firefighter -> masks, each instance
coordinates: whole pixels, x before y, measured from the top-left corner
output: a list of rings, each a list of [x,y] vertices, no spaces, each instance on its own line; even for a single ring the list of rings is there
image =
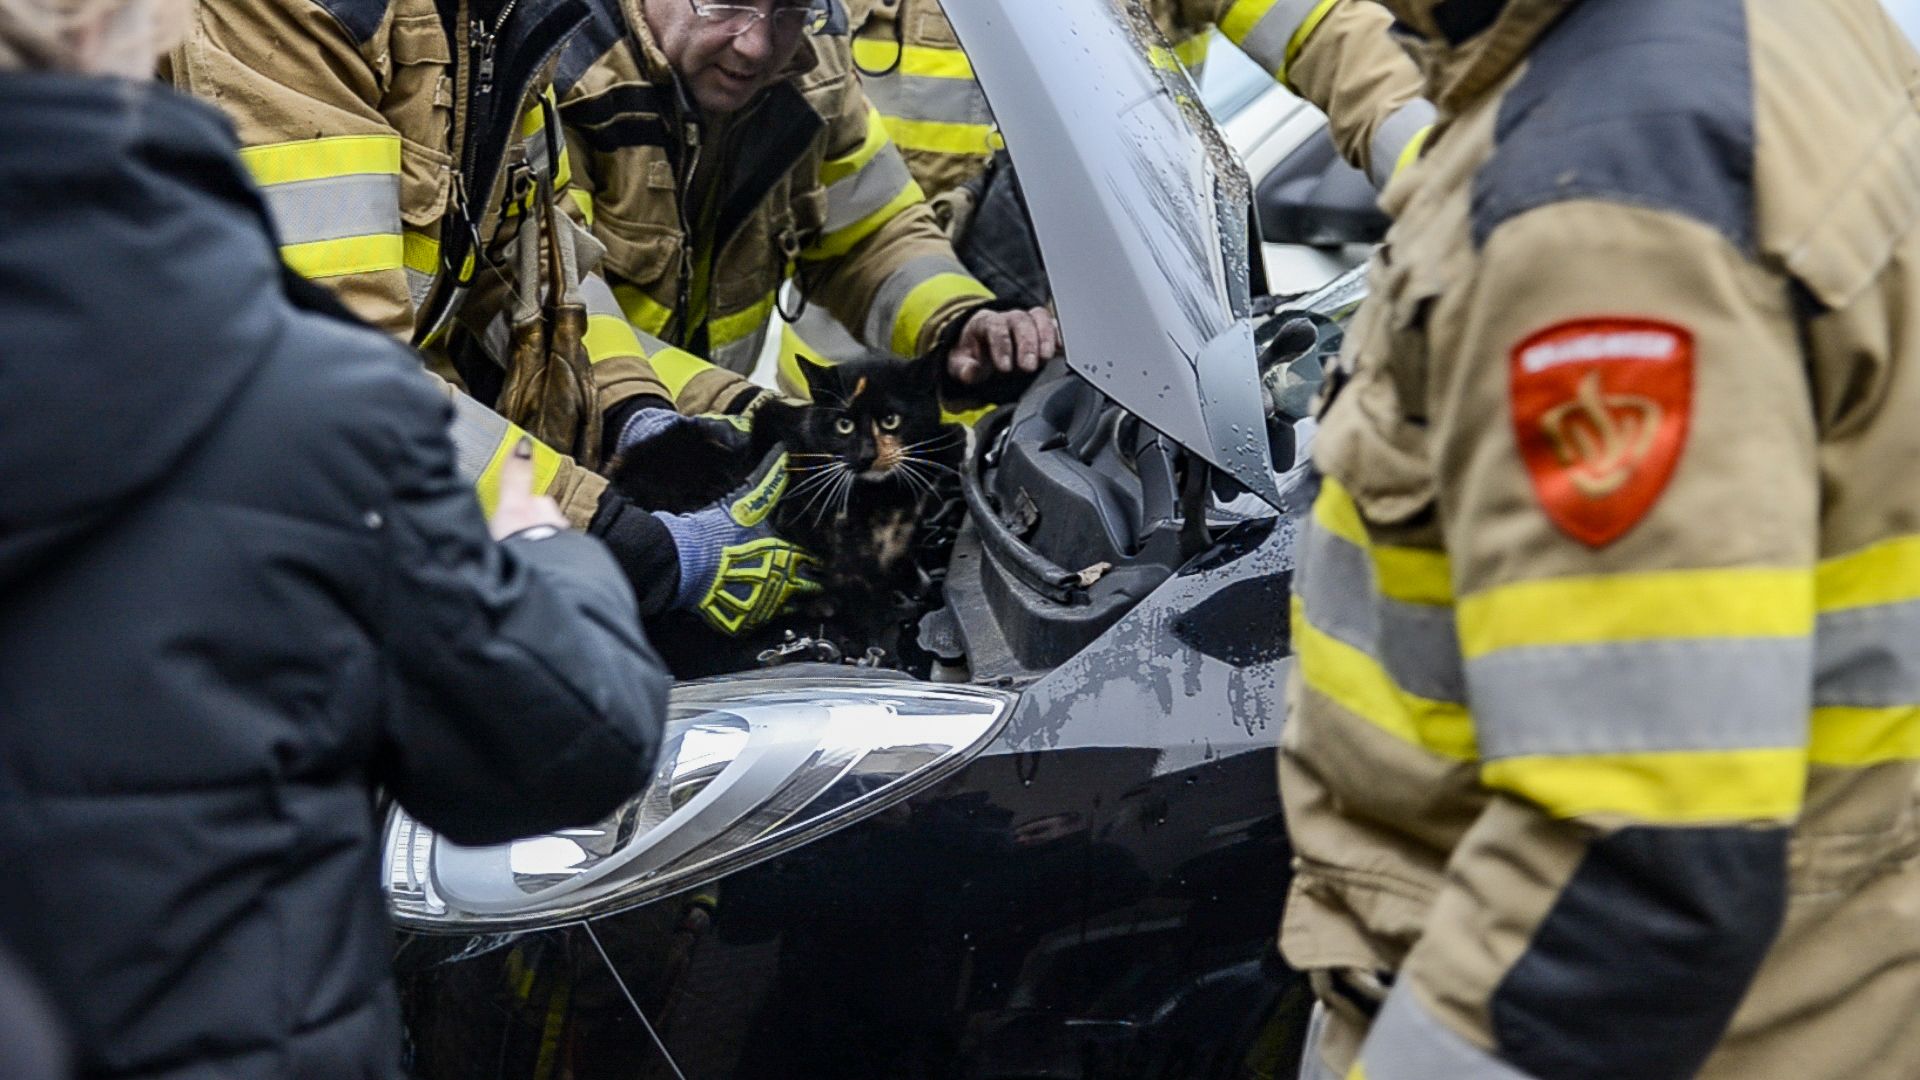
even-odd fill
[[[732,629],[764,621],[793,595],[811,588],[804,554],[770,535],[764,521],[740,521],[737,500],[691,518],[634,513],[590,468],[605,459],[605,412],[629,396],[669,395],[596,267],[602,248],[572,216],[580,213],[550,80],[559,49],[593,16],[588,5],[556,0],[202,0],[187,38],[161,69],[174,84],[220,106],[237,126],[243,155],[274,214],[284,259],[299,273],[330,288],[354,313],[419,348],[455,403],[453,435],[462,469],[491,513],[504,460],[525,429],[536,435],[536,486],[554,498],[572,522],[606,539],[631,579],[645,614],[690,604]],[[673,357],[688,411],[743,410],[764,393],[724,371],[695,379],[696,358]],[[755,479],[775,495],[786,474],[769,468]]]
[[[573,39],[562,56],[556,81],[582,205],[607,250],[606,271],[614,295],[650,350],[670,343],[732,372],[749,372],[759,356],[782,282],[797,272],[798,293],[859,330],[869,347],[907,357],[943,349],[956,382],[977,383],[993,369],[1033,371],[1057,349],[1058,331],[1046,310],[996,311],[993,294],[961,266],[853,73],[843,25],[829,25],[826,4],[716,5],[697,0],[625,0]],[[682,378],[718,378],[703,366],[689,367],[656,357],[665,397],[635,397],[615,420],[621,432],[659,429],[638,411],[676,405],[691,412]]]
[[[1920,819],[1915,794],[1920,735],[1920,336],[1919,58],[1875,0],[1387,0],[1439,112],[1423,156],[1384,196],[1395,221],[1322,402],[1313,458],[1324,479],[1302,547],[1292,640],[1299,650],[1279,777],[1298,867],[1281,932],[1287,960],[1312,974],[1329,1016],[1312,1064],[1367,1080],[1600,1077],[1823,1080],[1910,1077],[1920,1059]]]
[[[1327,112],[1335,141],[1344,157],[1382,186],[1398,166],[1415,156],[1434,111],[1421,97],[1419,73],[1386,32],[1391,18],[1378,5],[1360,0],[1149,0],[1147,7],[1176,55],[1199,78],[1212,32],[1216,28],[1291,90]],[[978,176],[995,152],[992,114],[937,0],[853,0],[854,55],[869,92],[918,182],[936,200]]]

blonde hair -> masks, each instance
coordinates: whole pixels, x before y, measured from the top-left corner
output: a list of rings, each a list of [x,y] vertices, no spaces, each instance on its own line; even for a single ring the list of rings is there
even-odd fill
[[[155,56],[172,46],[186,31],[192,0],[0,0],[0,70],[84,72],[89,58],[82,54],[85,37],[92,28],[100,25],[106,49],[150,49]]]

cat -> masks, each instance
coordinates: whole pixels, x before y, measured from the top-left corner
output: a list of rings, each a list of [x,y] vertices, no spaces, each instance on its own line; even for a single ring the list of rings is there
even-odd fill
[[[649,632],[679,677],[686,678],[749,667],[761,649],[782,643],[789,629],[799,636],[829,639],[848,658],[859,658],[875,646],[898,659],[900,623],[917,615],[929,586],[924,567],[934,540],[927,520],[954,499],[966,438],[964,427],[944,421],[939,403],[939,365],[931,356],[908,362],[876,357],[827,366],[799,359],[812,402],[769,401],[756,410],[750,439],[723,446],[695,427],[677,428],[622,455],[609,472],[612,486],[645,509],[683,513],[710,505],[737,488],[776,443],[788,452],[789,483],[771,518],[774,531],[815,556],[823,592],[799,602],[790,614],[757,633],[724,642],[695,618],[658,619]]]

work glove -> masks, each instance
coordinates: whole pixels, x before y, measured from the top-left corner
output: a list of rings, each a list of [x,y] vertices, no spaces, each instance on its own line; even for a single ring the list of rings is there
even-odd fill
[[[815,577],[818,562],[790,542],[775,536],[768,521],[788,482],[786,452],[778,447],[770,450],[747,480],[723,501],[691,514],[654,513],[673,537],[679,559],[680,583],[674,607],[696,610],[712,627],[732,635],[767,623],[798,596],[822,591]]]
[[[750,417],[717,413],[688,416],[671,409],[659,408],[644,408],[635,412],[627,421],[615,440],[614,454],[616,458],[634,448],[674,431],[691,428],[701,431],[710,443],[736,450],[743,450],[751,438],[751,422]]]

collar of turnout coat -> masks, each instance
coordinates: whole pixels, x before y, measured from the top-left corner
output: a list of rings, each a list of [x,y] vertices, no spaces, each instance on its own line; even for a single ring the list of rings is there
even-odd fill
[[[1573,7],[1577,0],[1378,0],[1396,16],[1394,31],[1427,78],[1428,96],[1444,115],[1457,113],[1511,71],[1532,45],[1560,16]]]
[[[239,161],[233,128],[219,112],[157,83],[72,75],[0,73],[0,180],[12,197],[0,203],[0,406],[0,488],[9,496],[0,514],[0,587],[26,574],[70,539],[124,506],[178,466],[253,373],[285,326],[279,260],[264,206]]]

